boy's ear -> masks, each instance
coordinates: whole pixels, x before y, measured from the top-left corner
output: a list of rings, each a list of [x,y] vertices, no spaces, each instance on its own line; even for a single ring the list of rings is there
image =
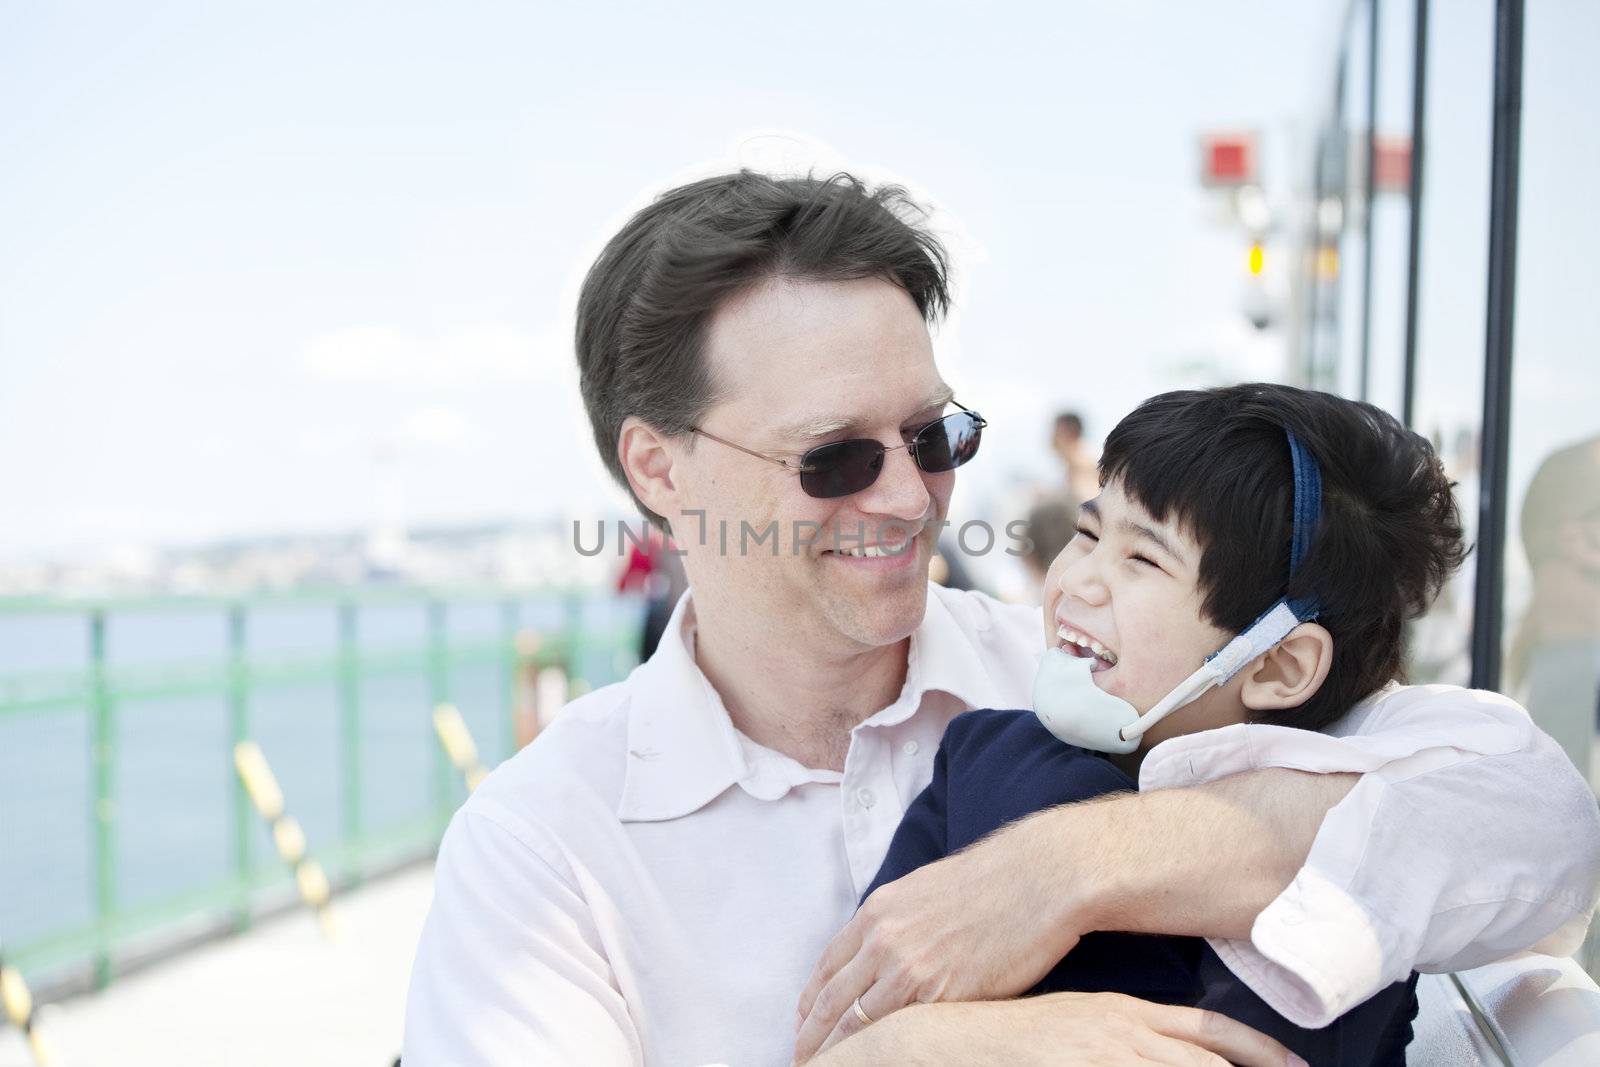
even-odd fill
[[[1247,709],[1257,712],[1286,710],[1303,705],[1319,690],[1331,668],[1333,645],[1331,634],[1318,623],[1308,622],[1296,626],[1285,639],[1245,669],[1246,680],[1239,696]]]
[[[669,439],[637,417],[630,416],[622,423],[617,445],[620,464],[635,494],[652,511],[659,515],[675,514],[673,506],[678,488],[673,469],[675,453],[669,446]]]

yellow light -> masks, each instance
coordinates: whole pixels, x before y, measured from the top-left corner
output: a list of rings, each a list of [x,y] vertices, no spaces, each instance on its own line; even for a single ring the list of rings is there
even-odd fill
[[[1248,257],[1248,267],[1250,275],[1257,276],[1262,274],[1264,267],[1264,247],[1258,242],[1251,245]]]
[[[1338,276],[1340,267],[1339,253],[1335,247],[1325,245],[1319,249],[1316,255],[1316,273],[1321,278],[1330,280]]]

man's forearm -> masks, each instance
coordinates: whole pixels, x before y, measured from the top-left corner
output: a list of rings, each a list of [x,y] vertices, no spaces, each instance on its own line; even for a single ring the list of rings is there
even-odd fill
[[[1120,1067],[1131,1062],[1229,1062],[1251,1067],[1305,1067],[1280,1044],[1232,1019],[1186,1007],[1154,1004],[1118,994],[1069,992],[997,1002],[913,1004],[863,1029],[808,1063],[810,1067],[933,1067],[948,1064],[1004,1064],[1008,1067]]]
[[[1325,814],[1353,788],[1358,776],[1263,769],[1192,787],[1128,794],[1041,812],[1005,831],[1029,834],[1041,862],[1055,865],[1067,920],[1078,928],[1248,939],[1254,918],[1290,884],[1305,861]]]
[[[959,1045],[961,1061],[982,1062],[975,1056],[984,1040],[982,1007],[974,1012],[974,1004],[913,1004],[862,1030],[814,1059],[807,1061],[807,1067],[877,1067],[891,1063],[905,1067],[937,1067],[952,1062],[952,1050]]]

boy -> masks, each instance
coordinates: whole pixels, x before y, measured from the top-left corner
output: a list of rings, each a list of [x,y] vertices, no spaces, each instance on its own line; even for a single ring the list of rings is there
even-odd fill
[[[1428,445],[1376,407],[1280,385],[1255,385],[1159,395],[1141,405],[1110,434],[1100,466],[1102,493],[1081,507],[1077,535],[1052,565],[1045,584],[1044,615],[1048,645],[1035,693],[1036,711],[976,711],[954,719],[941,744],[931,783],[910,808],[868,893],[1033,811],[1132,788],[1145,756],[1164,739],[1249,721],[1316,732],[1400,677],[1402,623],[1423,611],[1465,553],[1450,484]],[[1281,1017],[1238,980],[1201,939],[1102,933],[1087,936],[1031,991],[1102,990],[1217,1010],[1271,1035],[1314,1064],[1402,1064],[1416,1009],[1415,978],[1390,986],[1322,1030],[1301,1029]]]

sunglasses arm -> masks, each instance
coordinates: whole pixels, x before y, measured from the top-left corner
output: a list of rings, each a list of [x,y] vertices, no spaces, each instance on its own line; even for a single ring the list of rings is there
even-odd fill
[[[745,447],[696,427],[691,427],[690,432],[700,435],[750,456],[770,462],[796,472],[803,472],[809,469],[803,465],[790,462],[771,454],[756,451]]]

